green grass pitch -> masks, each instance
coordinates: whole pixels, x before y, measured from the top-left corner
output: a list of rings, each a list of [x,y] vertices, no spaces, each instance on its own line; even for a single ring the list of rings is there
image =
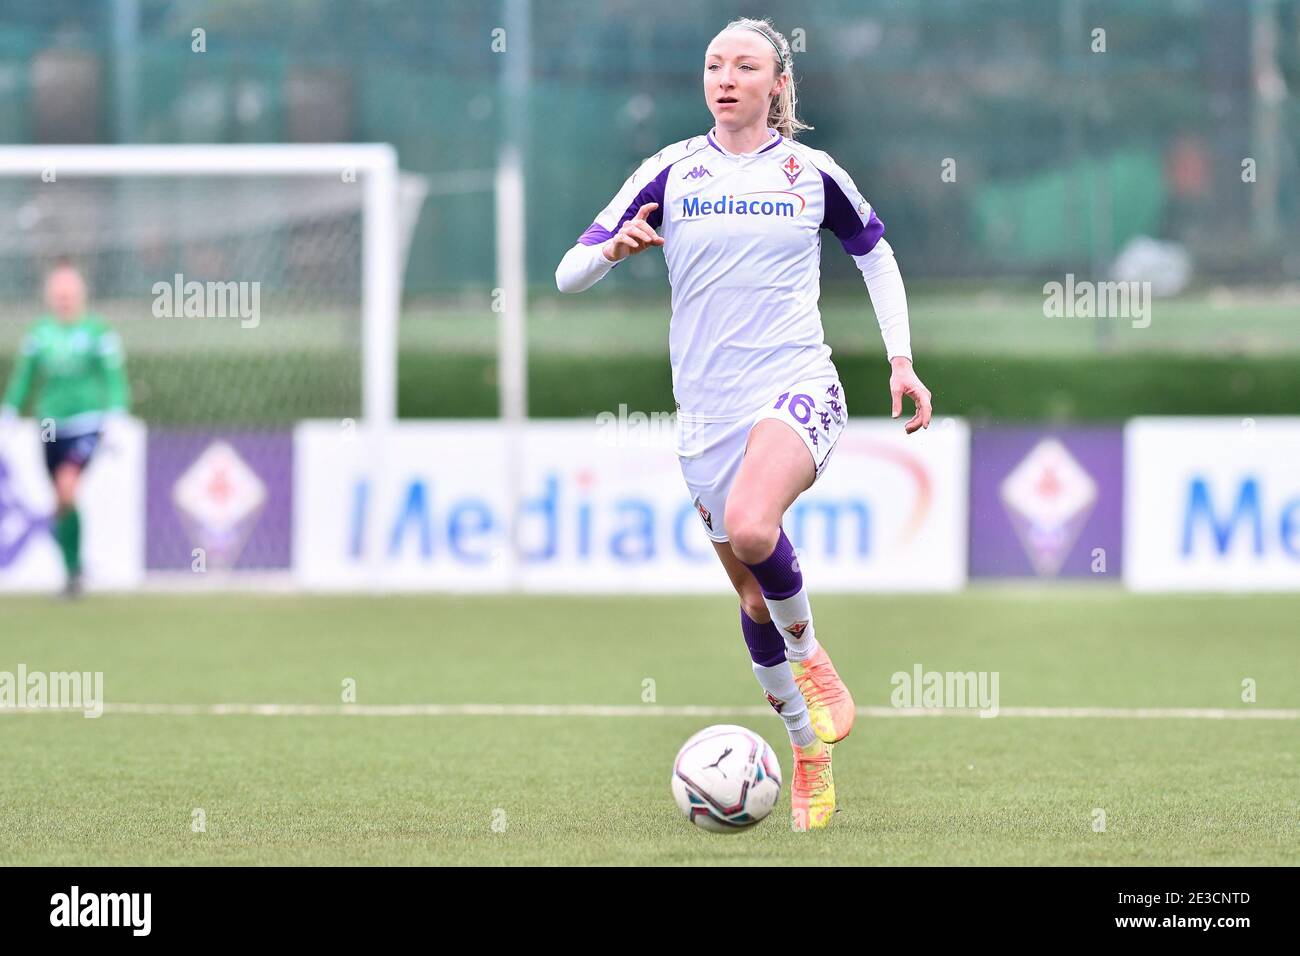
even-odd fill
[[[25,864],[1095,864],[1300,864],[1300,720],[1047,717],[864,717],[834,755],[841,811],[827,831],[800,835],[788,830],[790,754],[781,723],[772,713],[734,718],[659,716],[257,716],[132,714],[110,711],[97,720],[66,713],[0,713],[0,865]],[[252,703],[340,705],[344,680],[356,681],[357,704],[593,704],[643,707],[644,682],[652,679],[656,705],[762,705],[738,629],[733,598],[174,596],[92,597],[68,606],[33,597],[0,599],[0,669],[103,671],[107,703],[189,704]],[[813,596],[819,633],[861,705],[889,705],[891,673],[913,669],[999,671],[1001,707],[1300,708],[1296,596],[1138,597],[1114,589],[981,588],[954,596]],[[742,722],[766,736],[781,757],[786,788],[773,816],[742,834],[714,835],[690,827],[671,800],[667,774],[676,749],[695,729],[712,722]],[[1256,680],[1256,703],[1240,700],[1245,678]],[[1093,831],[1096,808],[1105,812],[1105,832]]]

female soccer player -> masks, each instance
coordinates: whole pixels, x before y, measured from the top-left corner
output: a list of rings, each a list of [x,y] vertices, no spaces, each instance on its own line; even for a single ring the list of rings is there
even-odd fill
[[[80,519],[75,500],[82,473],[97,448],[107,416],[127,410],[127,391],[120,340],[101,318],[86,313],[86,286],[79,272],[70,264],[60,262],[46,277],[44,295],[50,314],[42,315],[24,338],[8,388],[0,404],[0,421],[16,417],[35,386],[34,416],[53,421],[52,432],[43,435],[46,464],[57,496],[57,515],[53,530],[67,570],[66,594],[75,595],[81,590]]]
[[[795,751],[791,826],[800,831],[827,826],[835,810],[831,746],[848,735],[856,715],[853,701],[818,639],[798,560],[781,524],[783,514],[821,473],[847,421],[846,399],[824,339],[818,307],[821,229],[830,229],[862,271],[892,365],[891,386],[893,417],[900,415],[902,394],[910,395],[917,408],[905,431],[928,427],[931,417],[930,394],[912,370],[908,318],[902,280],[881,222],[849,177],[827,154],[794,141],[795,133],[810,128],[798,120],[789,43],[765,20],[740,19],[728,24],[707,47],[703,76],[705,99],[716,123],[710,133],[670,145],[643,163],[558,265],[556,281],[561,292],[584,292],[626,257],[662,245],[671,284],[670,352],[678,420],[677,455],[707,533],[741,600],[740,622],[758,681],[788,730]]]

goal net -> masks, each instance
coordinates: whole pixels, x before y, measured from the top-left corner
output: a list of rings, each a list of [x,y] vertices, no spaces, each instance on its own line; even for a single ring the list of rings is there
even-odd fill
[[[387,147],[220,147],[0,148],[0,351],[8,355],[26,327],[41,309],[41,280],[51,266],[66,257],[82,271],[90,289],[90,311],[106,317],[121,334],[128,358],[135,412],[151,424],[274,427],[306,417],[392,416],[398,288],[410,234],[425,194],[421,178],[398,175]]]
[[[396,417],[397,334],[400,287],[409,243],[427,191],[424,178],[399,173],[393,148],[385,145],[156,147],[0,147],[0,381],[7,381],[24,332],[43,311],[42,280],[52,266],[68,259],[87,279],[90,313],[104,317],[122,337],[134,416],[148,427],[133,451],[107,449],[88,473],[86,494],[122,495],[133,483],[111,477],[127,457],[142,489],[143,571],[286,570],[289,564],[292,472],[291,428],[301,419],[330,419],[384,426]],[[10,453],[0,495],[13,515],[38,517],[50,510],[35,436]],[[92,503],[87,503],[87,576],[127,562],[100,533],[107,525]],[[39,584],[45,571],[18,572],[54,559],[17,552],[0,574]],[[52,550],[41,534],[28,550]]]

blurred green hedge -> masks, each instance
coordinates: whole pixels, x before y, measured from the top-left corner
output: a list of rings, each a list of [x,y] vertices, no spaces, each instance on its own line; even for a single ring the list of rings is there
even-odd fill
[[[1119,421],[1138,415],[1300,415],[1300,362],[1294,358],[1252,359],[1144,355],[1119,357],[1057,358],[997,358],[969,356],[936,356],[925,359],[916,369],[934,395],[936,414],[968,417],[978,422]],[[532,417],[588,416],[626,404],[631,411],[673,410],[669,361],[636,357],[564,358],[537,355],[529,361],[529,406]],[[401,356],[398,405],[402,418],[495,416],[497,409],[494,360],[485,358],[445,357],[416,353]],[[851,416],[889,416],[888,365],[880,357],[837,357]]]
[[[968,417],[977,422],[1118,421],[1137,415],[1300,415],[1300,362],[1293,358],[1180,357],[1166,354],[1116,357],[1050,358],[931,356],[917,370],[934,394],[936,414]],[[187,356],[136,354],[129,361],[134,413],[153,424],[267,427],[288,425],[301,418],[340,418],[359,414],[357,390],[338,384],[356,377],[356,357],[311,355],[239,356],[237,387],[232,386],[232,360],[207,354]],[[666,358],[533,356],[529,364],[529,414],[539,418],[589,416],[627,404],[629,411],[672,411],[670,367]],[[399,361],[399,414],[404,418],[490,418],[497,414],[496,367],[492,357],[404,352]],[[837,357],[851,415],[876,417],[889,415],[888,366],[880,357]],[[7,382],[12,359],[0,357],[0,380]]]

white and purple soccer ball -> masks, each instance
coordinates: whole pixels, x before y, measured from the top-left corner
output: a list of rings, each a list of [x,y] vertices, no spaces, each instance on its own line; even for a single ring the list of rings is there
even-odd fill
[[[771,812],[781,794],[781,771],[774,751],[758,734],[737,725],[713,725],[695,734],[680,749],[674,763],[671,787],[678,806],[692,823],[712,832],[737,832],[758,823]]]

